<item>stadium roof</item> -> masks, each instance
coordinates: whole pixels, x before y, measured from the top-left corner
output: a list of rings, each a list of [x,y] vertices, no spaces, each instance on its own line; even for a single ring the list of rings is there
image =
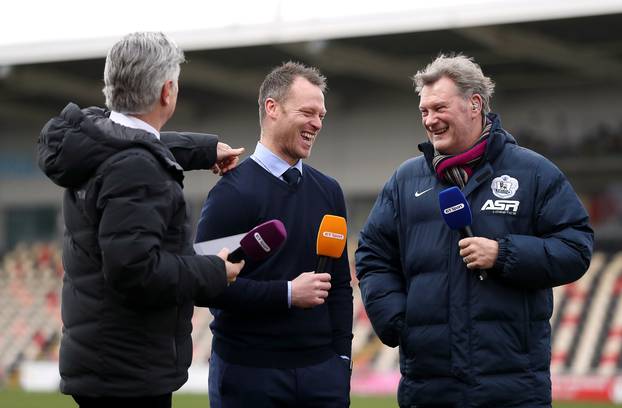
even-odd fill
[[[67,0],[51,2],[41,2],[37,0],[10,1],[2,7],[3,23],[0,27],[0,65],[20,64],[101,57],[118,37],[128,32],[149,30],[164,31],[172,35],[185,50],[197,50],[271,44],[448,29],[618,13],[622,12],[622,0],[447,0],[440,2],[420,2],[408,0],[354,1],[315,0],[311,3],[282,0],[233,0],[222,2],[179,0],[172,2],[165,0],[138,1],[112,0],[101,3]]]
[[[408,0],[356,1],[315,0],[312,4],[278,0],[249,1],[205,2],[177,0],[173,3],[154,0],[149,2],[110,0],[104,6],[80,1],[45,2],[23,0],[3,5],[4,22],[0,27],[0,130],[12,130],[17,125],[40,124],[71,100],[83,106],[102,105],[102,76],[105,51],[124,33],[140,30],[163,30],[171,34],[185,50],[188,62],[182,69],[182,103],[176,114],[178,121],[245,103],[256,105],[257,88],[266,72],[280,62],[293,59],[317,66],[330,78],[331,100],[355,103],[360,95],[378,92],[412,92],[410,76],[440,52],[461,52],[474,57],[505,91],[519,91],[525,89],[582,86],[621,80],[622,64],[622,0],[447,0],[443,2],[417,2]]]

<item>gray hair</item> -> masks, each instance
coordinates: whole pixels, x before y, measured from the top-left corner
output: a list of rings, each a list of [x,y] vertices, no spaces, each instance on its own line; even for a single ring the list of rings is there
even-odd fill
[[[443,77],[447,77],[453,80],[462,96],[466,98],[478,93],[482,97],[483,103],[482,110],[484,114],[489,113],[491,109],[490,101],[494,92],[495,84],[490,78],[485,76],[482,71],[480,66],[471,58],[460,54],[447,56],[440,54],[435,60],[426,66],[424,70],[419,70],[413,77],[417,93],[420,93],[423,87],[434,83]]]
[[[317,68],[309,67],[297,62],[288,61],[273,69],[265,78],[260,87],[258,100],[260,124],[266,116],[265,103],[269,97],[281,103],[285,101],[287,97],[289,89],[296,78],[301,77],[307,80],[312,84],[319,87],[323,93],[327,90],[327,84],[326,79]]]
[[[161,32],[138,32],[126,35],[111,48],[107,55],[104,72],[104,86],[103,90],[106,100],[106,105],[109,109],[126,114],[142,114],[147,113],[160,96],[162,87],[166,81],[171,80],[177,82],[180,71],[180,64],[185,61],[184,53],[171,39]]]

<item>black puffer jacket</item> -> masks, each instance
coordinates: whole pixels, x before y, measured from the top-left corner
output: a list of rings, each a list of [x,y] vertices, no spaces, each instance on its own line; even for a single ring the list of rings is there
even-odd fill
[[[183,170],[210,168],[216,160],[216,136],[187,133],[161,133],[161,142],[147,132],[118,125],[108,119],[109,112],[96,108],[81,109],[70,103],[58,117],[51,119],[42,130],[38,144],[39,166],[55,183],[65,188],[63,211],[66,227],[63,251],[65,273],[62,294],[62,318],[64,327],[60,355],[61,392],[72,395],[129,397],[166,394],[177,389],[185,382],[192,355],[191,320],[195,300],[205,300],[217,295],[227,286],[224,262],[217,257],[196,256],[191,245],[191,236],[182,189]]]

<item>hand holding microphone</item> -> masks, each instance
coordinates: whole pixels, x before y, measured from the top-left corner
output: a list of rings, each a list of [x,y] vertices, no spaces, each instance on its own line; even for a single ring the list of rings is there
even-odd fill
[[[323,304],[328,296],[328,292],[331,287],[330,281],[332,276],[327,272],[329,259],[340,258],[345,247],[347,232],[346,220],[342,217],[331,215],[324,215],[318,231],[316,245],[316,252],[318,256],[318,261],[316,273],[310,272],[303,273],[292,281],[292,305],[302,308],[309,308]]]
[[[228,248],[224,248],[219,251],[220,252],[216,255],[225,261],[225,265],[228,284],[234,283],[241,270],[244,267],[245,261],[241,259],[238,263],[233,263],[227,260],[228,256],[229,256],[229,252]]]
[[[479,280],[483,280],[487,279],[488,274],[486,270],[493,266],[498,252],[498,245],[496,241],[474,236],[471,230],[472,216],[470,207],[466,198],[460,189],[456,187],[452,187],[439,192],[439,201],[441,214],[448,226],[453,230],[458,230],[462,239],[459,241],[460,251],[460,255],[467,266],[467,268],[477,270]]]
[[[328,273],[323,273],[305,272],[296,277],[292,282],[292,294],[291,301],[292,305],[301,308],[311,308],[323,304],[328,296],[328,292],[331,287],[330,281],[332,276]]]
[[[480,237],[473,237],[471,238],[465,238],[459,241],[460,255],[469,269],[477,269],[484,270],[492,268],[494,265],[498,255],[498,241]]]

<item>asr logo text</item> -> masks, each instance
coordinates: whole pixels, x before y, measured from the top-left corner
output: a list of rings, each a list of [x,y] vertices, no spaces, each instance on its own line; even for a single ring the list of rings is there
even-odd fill
[[[519,209],[520,201],[514,200],[495,200],[489,199],[482,205],[481,211],[489,211],[496,214],[501,214],[516,215]]]

